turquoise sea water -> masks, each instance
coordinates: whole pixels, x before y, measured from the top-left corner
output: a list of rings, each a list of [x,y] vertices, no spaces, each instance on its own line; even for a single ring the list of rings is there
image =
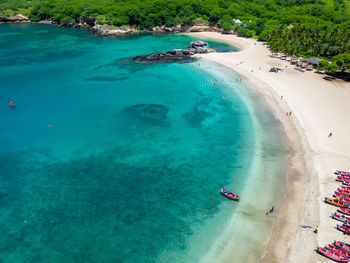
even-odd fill
[[[248,250],[254,244],[253,261],[262,252],[271,224],[263,213],[267,207],[277,203],[276,199],[281,196],[287,152],[281,127],[259,99],[233,74],[224,68],[204,62],[144,65],[131,62],[130,57],[177,48],[185,48],[193,38],[181,35],[150,35],[115,38],[95,37],[86,30],[27,24],[2,24],[0,28],[0,228],[0,262],[214,262],[221,256],[223,262],[249,262],[244,247],[232,256],[236,242],[243,242]],[[240,203],[233,203],[219,195],[219,189],[224,185],[243,197]],[[225,51],[233,48],[222,43],[210,42],[212,46]],[[17,104],[15,109],[8,108],[9,99]],[[263,170],[266,176],[257,177]]]

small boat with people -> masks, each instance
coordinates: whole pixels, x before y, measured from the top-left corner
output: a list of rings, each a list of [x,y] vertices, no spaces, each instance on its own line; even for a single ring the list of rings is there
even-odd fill
[[[230,199],[233,200],[239,201],[240,199],[241,198],[237,195],[233,193],[228,190],[224,189],[226,188],[224,186],[221,190],[221,194]]]
[[[347,214],[345,215],[350,215],[350,209],[348,208],[339,208],[336,210],[340,213]]]
[[[328,249],[320,247],[318,247],[317,250],[318,253],[328,258],[338,262],[349,262],[350,259],[343,255]]]
[[[331,217],[334,219],[344,223],[349,220],[350,220],[350,216],[340,215],[342,214],[333,213]]]
[[[339,175],[336,179],[336,181],[342,182],[345,183],[349,183],[350,181],[350,177],[340,176]]]
[[[334,245],[340,248],[341,248],[346,251],[350,252],[350,244],[344,242],[338,241],[334,241]]]
[[[350,198],[350,195],[348,194],[343,193],[336,191],[333,196],[335,197],[339,197],[337,196],[345,198]]]
[[[10,101],[8,101],[8,105],[12,108],[16,107],[15,106],[14,102]]]
[[[349,206],[350,205],[343,203],[345,202],[342,202],[338,199],[327,198],[326,196],[325,201],[325,202],[333,205],[336,206],[344,208],[348,208]]]
[[[336,199],[345,204],[349,204],[350,202],[350,198],[348,198],[341,196],[337,196]]]

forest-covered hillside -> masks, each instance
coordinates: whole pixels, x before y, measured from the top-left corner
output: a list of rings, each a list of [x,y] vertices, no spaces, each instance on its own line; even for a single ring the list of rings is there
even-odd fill
[[[201,20],[216,24],[227,31],[234,29],[239,35],[247,37],[255,37],[259,39],[268,41],[273,51],[280,51],[289,55],[317,56],[330,59],[336,56],[337,64],[341,70],[349,67],[350,45],[350,0],[31,0],[1,0],[0,5],[0,14],[7,16],[15,15],[17,13],[28,15],[32,21],[49,20],[66,22],[75,21],[79,18],[95,16],[98,23],[116,26],[128,25],[143,29],[149,29],[159,25],[172,26]],[[239,25],[235,25],[232,19],[238,19],[243,22]]]

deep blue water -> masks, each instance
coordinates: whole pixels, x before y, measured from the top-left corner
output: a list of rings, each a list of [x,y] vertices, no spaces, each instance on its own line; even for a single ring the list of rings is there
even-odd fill
[[[217,238],[237,206],[219,195],[220,188],[226,185],[239,194],[248,176],[244,171],[250,167],[257,136],[252,128],[252,115],[237,93],[229,89],[229,85],[202,70],[213,66],[203,62],[144,65],[131,62],[130,57],[152,52],[186,47],[193,37],[178,35],[149,35],[114,38],[94,37],[86,30],[38,25],[18,24],[14,25],[2,24],[0,30],[0,262],[193,262],[199,262],[200,258]],[[226,50],[232,48],[224,44],[211,42],[211,46]],[[8,108],[9,99],[17,104],[15,109]],[[232,83],[237,87],[236,76],[231,75]],[[210,234],[202,238],[203,229]],[[219,216],[220,221],[212,220]]]

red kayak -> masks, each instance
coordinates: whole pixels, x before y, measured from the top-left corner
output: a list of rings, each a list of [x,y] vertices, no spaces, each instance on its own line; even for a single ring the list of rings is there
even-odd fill
[[[349,191],[350,193],[350,186],[342,185],[338,187],[338,191],[342,190],[346,191]]]
[[[336,173],[334,174],[341,175],[350,175],[350,172],[342,171],[338,170],[334,172]]]
[[[228,198],[232,200],[236,200],[236,201],[240,200],[240,197],[237,195],[225,189],[225,186],[222,190],[221,188],[221,194]]]
[[[350,203],[350,198],[346,198],[341,196],[338,196],[337,195],[336,200],[338,200],[343,203],[346,204]]]
[[[348,208],[338,208],[337,211],[344,214],[349,215],[350,215],[350,209]]]
[[[336,246],[332,244],[327,244],[325,248],[334,251],[332,252],[336,252],[348,258],[350,257],[350,252],[343,250],[343,249]]]
[[[333,213],[332,216],[333,219],[340,221],[344,223],[349,220],[350,220],[350,217],[348,216],[341,215],[336,213]]]
[[[342,242],[338,241],[334,241],[334,245],[348,252],[350,252],[350,244],[349,244]]]
[[[350,191],[348,190],[339,189],[335,191],[337,192],[335,193],[338,193],[342,195],[345,195],[350,196]]]
[[[349,262],[350,259],[336,252],[334,252],[328,249],[319,247],[317,248],[317,252],[328,258],[338,262]]]
[[[346,177],[338,176],[336,180],[337,181],[339,181],[345,183],[350,183],[350,177]]]
[[[337,225],[337,229],[343,232],[344,234],[348,234],[349,236],[350,232],[350,228],[343,225]]]
[[[13,102],[9,101],[8,100],[8,105],[11,107],[15,107],[15,104]]]
[[[335,192],[333,196],[338,197],[338,196],[341,197],[350,199],[350,195],[338,192]]]

